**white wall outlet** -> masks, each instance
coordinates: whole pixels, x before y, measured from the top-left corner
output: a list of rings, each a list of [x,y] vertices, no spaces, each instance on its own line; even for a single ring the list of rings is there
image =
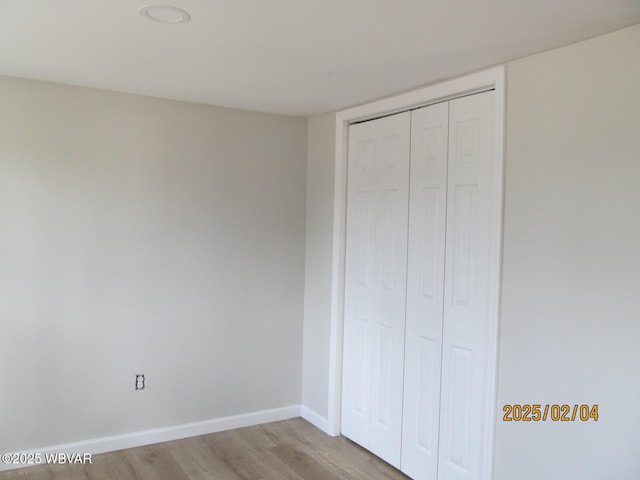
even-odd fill
[[[136,374],[135,385],[135,390],[141,390],[145,388],[145,378],[144,374]]]

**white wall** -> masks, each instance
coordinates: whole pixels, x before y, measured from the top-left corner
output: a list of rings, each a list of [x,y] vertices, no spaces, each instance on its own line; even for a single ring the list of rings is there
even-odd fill
[[[304,264],[306,120],[296,118],[239,111],[0,77],[0,452],[33,448],[208,419],[300,403]],[[134,392],[135,373],[146,374],[147,389]]]
[[[507,150],[499,388],[499,404],[526,403],[599,404],[600,420],[596,423],[511,423],[499,421],[497,427],[496,480],[580,479],[585,480],[637,480],[640,476],[640,273],[640,25],[606,36],[511,63],[508,71]]]
[[[507,71],[506,168],[503,277],[495,472],[495,480],[604,480],[638,480],[640,471],[640,319],[637,299],[640,291],[640,59],[640,26],[635,27],[510,63]],[[598,404],[601,416],[598,422],[503,423],[501,406],[507,403]],[[305,304],[305,324],[329,326],[329,311],[324,312],[322,320],[308,312],[320,312],[330,291],[317,291],[318,281],[329,276],[325,271],[311,281],[307,273],[307,287],[314,291]],[[325,150],[332,147],[334,123],[311,119],[308,136],[324,140],[315,147],[309,146],[309,158],[333,162]],[[328,384],[304,392],[305,402],[327,398]],[[331,247],[330,232],[323,232],[318,250]],[[307,210],[320,209],[316,199],[309,196]],[[321,358],[319,345],[314,344],[314,358]],[[333,178],[326,178],[324,189],[333,185]],[[319,241],[308,236],[307,243]],[[321,349],[329,350],[328,341]]]
[[[305,263],[304,324],[303,385],[302,401],[305,406],[320,417],[321,421],[326,421],[328,413],[328,392],[329,342],[330,332],[328,319],[330,315],[333,219],[335,127],[335,115],[329,114],[310,119],[308,123],[308,133],[306,215],[306,250]]]

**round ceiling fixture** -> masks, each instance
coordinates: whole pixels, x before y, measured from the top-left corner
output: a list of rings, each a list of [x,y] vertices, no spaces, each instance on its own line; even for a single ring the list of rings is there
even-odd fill
[[[186,11],[177,7],[166,5],[147,5],[140,8],[139,11],[142,16],[148,19],[159,23],[168,24],[176,24],[188,22],[191,18],[190,14]]]

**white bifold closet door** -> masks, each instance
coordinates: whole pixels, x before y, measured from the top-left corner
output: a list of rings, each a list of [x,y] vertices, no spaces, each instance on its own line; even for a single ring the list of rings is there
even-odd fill
[[[417,480],[474,480],[486,477],[491,424],[492,400],[493,352],[489,351],[490,315],[496,299],[490,298],[491,285],[496,283],[493,250],[499,228],[501,200],[498,195],[494,138],[494,92],[485,92],[350,126],[349,130],[342,433]]]
[[[491,91],[450,101],[449,126],[449,152],[447,194],[447,217],[442,362],[441,400],[438,480],[474,480],[484,478],[487,468],[491,423],[495,406],[490,404],[493,395],[489,390],[494,373],[489,368],[495,368],[494,352],[488,351],[492,308],[490,294],[498,269],[492,264],[499,262],[492,250],[500,223],[501,199],[498,194],[496,169],[495,120],[495,92]]]
[[[403,433],[402,438],[402,470],[415,479],[436,479],[438,467],[441,366],[444,291],[445,239],[447,204],[447,190],[449,111],[449,102],[444,102],[412,111],[411,145],[410,214],[409,229],[405,363]]]
[[[489,424],[488,360],[491,356],[487,348],[489,329],[489,286],[491,281],[490,248],[499,199],[495,197],[494,98],[494,92],[486,92],[415,110],[412,116],[412,133],[405,366],[403,428],[401,469],[415,480],[469,480],[481,478],[485,467]]]
[[[396,467],[400,466],[401,444],[406,285],[410,118],[409,111],[373,121],[352,125],[349,130],[345,305],[343,376],[342,433]]]

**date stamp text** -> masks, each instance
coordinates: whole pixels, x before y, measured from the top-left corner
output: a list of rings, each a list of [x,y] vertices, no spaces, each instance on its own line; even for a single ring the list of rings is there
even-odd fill
[[[554,421],[569,422],[580,421],[585,422],[590,420],[597,421],[599,417],[598,404],[588,405],[584,404],[580,405],[576,404],[572,405],[564,404],[543,405],[539,404],[505,404],[503,408],[504,415],[502,421],[521,421],[525,422],[532,421],[536,422],[541,421]]]

